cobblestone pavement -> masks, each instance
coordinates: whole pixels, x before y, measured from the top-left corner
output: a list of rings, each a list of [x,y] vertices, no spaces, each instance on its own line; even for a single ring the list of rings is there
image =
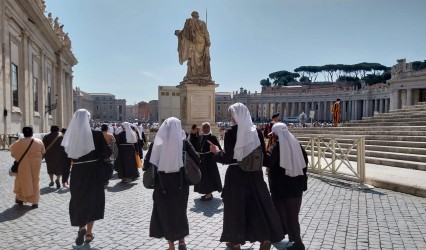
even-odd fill
[[[324,179],[311,175],[308,183],[309,189],[304,196],[300,216],[302,237],[307,249],[426,249],[426,199],[382,189],[374,189],[367,191],[359,190],[354,183]],[[0,170],[2,174],[0,178],[0,249],[71,249],[78,228],[70,226],[68,212],[69,190],[65,189],[58,190],[48,187],[49,181],[44,163],[42,166],[41,183],[41,199],[38,209],[32,209],[28,206],[21,207],[14,205],[14,196],[12,192],[13,179],[7,175],[7,170],[13,161],[8,151],[0,151]],[[127,184],[120,184],[118,180],[113,179],[106,191],[106,204],[105,219],[95,223],[94,230],[96,237],[91,245],[92,249],[167,249],[167,242],[163,239],[148,238],[149,224],[152,207],[152,191],[144,188],[140,180]],[[188,216],[191,234],[186,238],[188,249],[226,249],[225,244],[219,241],[222,229],[222,216],[223,208],[219,193],[214,193],[215,199],[209,202],[203,202],[199,200],[200,195],[191,191],[188,206]],[[241,249],[259,249],[259,243],[246,243]],[[285,239],[271,249],[285,249],[289,242]],[[223,178],[227,167],[220,167]]]

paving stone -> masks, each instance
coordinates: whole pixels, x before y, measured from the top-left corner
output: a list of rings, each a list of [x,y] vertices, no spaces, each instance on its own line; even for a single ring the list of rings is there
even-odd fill
[[[353,183],[310,175],[308,183],[309,190],[304,193],[300,215],[301,233],[306,249],[426,249],[426,198],[422,198],[378,188],[364,191],[357,189]],[[46,173],[46,167],[43,163],[40,181],[41,197],[39,208],[34,210],[28,206],[20,207],[14,205],[13,179],[6,175],[0,176],[0,249],[70,249],[76,236],[77,228],[71,227],[69,222],[68,207],[70,196],[68,188],[59,190],[48,187],[49,179]],[[106,191],[106,201],[105,218],[95,223],[94,231],[96,238],[91,245],[92,249],[167,249],[167,242],[163,239],[149,238],[149,225],[152,208],[152,190],[144,189],[140,179],[128,185],[121,185],[117,179],[112,179]],[[190,234],[186,239],[188,249],[200,250],[226,249],[225,243],[219,242],[223,224],[223,206],[219,193],[214,193],[214,199],[210,202],[199,202],[200,194],[196,194],[191,186],[188,204],[188,217],[190,228]],[[5,173],[12,161],[9,151],[0,151],[0,170]],[[274,245],[273,249],[285,249],[289,244],[287,235],[284,240]],[[259,249],[259,243],[246,243],[241,249]],[[223,180],[227,166],[220,166],[220,172]]]

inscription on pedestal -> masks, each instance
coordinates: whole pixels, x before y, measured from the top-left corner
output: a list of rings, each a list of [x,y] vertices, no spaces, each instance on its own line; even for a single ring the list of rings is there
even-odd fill
[[[194,119],[211,119],[212,110],[211,101],[211,97],[209,94],[208,96],[204,95],[198,95],[195,94],[191,95],[191,117]]]

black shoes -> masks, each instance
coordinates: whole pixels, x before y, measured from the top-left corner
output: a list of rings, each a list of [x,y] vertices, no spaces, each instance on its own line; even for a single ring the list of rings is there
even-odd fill
[[[15,203],[21,206],[23,206],[23,201],[16,199],[15,198]]]
[[[81,246],[84,242],[84,238],[86,234],[87,230],[86,232],[86,228],[82,228],[78,231],[78,235],[75,241],[75,245],[77,246]]]
[[[51,187],[55,184],[54,183],[52,180],[49,184],[49,187]]]
[[[56,184],[56,188],[59,189],[61,188],[61,186],[58,178],[55,182]]]
[[[30,207],[33,209],[34,209],[38,208],[38,204],[34,204]]]

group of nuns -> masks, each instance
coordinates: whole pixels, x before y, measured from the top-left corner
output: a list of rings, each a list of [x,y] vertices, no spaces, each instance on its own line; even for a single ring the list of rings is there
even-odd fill
[[[210,143],[211,160],[228,166],[222,191],[222,198],[224,207],[223,218],[223,229],[220,241],[225,243],[229,249],[239,249],[247,241],[251,242],[260,241],[260,250],[267,250],[271,248],[272,243],[281,242],[288,234],[288,241],[292,243],[287,249],[305,249],[300,234],[300,227],[298,215],[301,207],[303,191],[307,191],[307,156],[297,139],[288,130],[286,124],[278,122],[273,126],[270,135],[276,141],[266,150],[262,133],[253,123],[248,109],[243,103],[234,103],[228,110],[231,117],[232,127],[225,133],[223,150],[215,144]],[[186,249],[185,237],[189,234],[189,225],[187,215],[187,207],[189,192],[189,186],[184,177],[183,151],[196,162],[200,164],[200,156],[186,138],[179,119],[172,116],[163,122],[146,155],[144,166],[148,162],[157,168],[157,172],[153,194],[153,207],[150,224],[149,237],[164,238],[168,241],[169,250],[174,250],[176,241],[179,250]],[[75,244],[94,239],[92,231],[94,220],[102,219],[105,202],[103,183],[100,181],[100,188],[96,189],[97,195],[103,195],[103,198],[96,199],[82,208],[87,213],[72,211],[79,207],[70,205],[71,226],[80,226]],[[269,191],[262,170],[249,172],[239,167],[238,163],[260,145],[264,154],[263,165],[269,169],[268,179],[269,183]],[[83,166],[91,167],[89,156],[105,157],[103,149],[105,141],[92,130],[93,143],[85,139],[85,149],[90,148],[86,145],[92,143],[95,152],[82,152],[72,158]],[[71,204],[83,202],[93,197],[85,186],[81,186],[82,190],[76,190],[80,187],[71,187]],[[74,174],[74,168],[71,175],[71,181],[76,178],[87,179],[96,178],[86,172]],[[66,136],[75,140],[63,140],[69,144],[64,147],[72,148],[72,142],[76,143],[79,139],[67,131]],[[73,121],[81,112],[86,116],[90,116],[87,110],[81,109],[74,114]],[[88,120],[86,124],[79,125],[90,127]],[[86,185],[87,181],[80,181]]]

